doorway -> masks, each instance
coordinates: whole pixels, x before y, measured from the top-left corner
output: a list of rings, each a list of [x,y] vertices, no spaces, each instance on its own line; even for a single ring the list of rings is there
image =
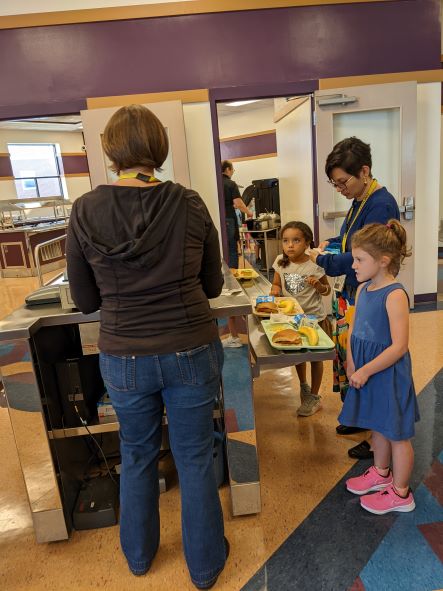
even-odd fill
[[[242,199],[253,215],[252,219],[247,219],[247,214],[237,211],[242,259],[258,271],[266,273],[272,280],[272,266],[281,249],[279,229],[287,221],[298,219],[315,228],[315,192],[312,114],[312,95],[261,98],[236,101],[220,101],[216,107],[220,161],[231,161],[234,172],[232,179],[237,185]]]

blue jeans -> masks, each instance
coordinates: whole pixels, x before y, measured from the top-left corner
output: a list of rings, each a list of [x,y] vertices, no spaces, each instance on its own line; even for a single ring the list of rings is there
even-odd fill
[[[226,219],[227,236],[228,248],[228,258],[229,256],[228,264],[230,268],[238,268],[238,264],[239,262],[238,258],[237,241],[237,232],[238,228],[237,219],[227,218]]]
[[[182,537],[185,556],[192,581],[202,585],[211,581],[223,567],[226,559],[225,551],[223,518],[213,465],[214,430],[213,417],[214,402],[219,392],[223,357],[223,350],[219,339],[213,342],[187,351],[160,355],[134,356],[118,356],[100,353],[100,366],[103,378],[119,420],[122,464],[120,482],[120,533],[121,545],[131,570],[138,575],[148,570],[158,549],[160,533],[159,506],[158,459],[161,443],[163,410],[165,405],[169,427],[169,439],[180,481],[182,520]]]

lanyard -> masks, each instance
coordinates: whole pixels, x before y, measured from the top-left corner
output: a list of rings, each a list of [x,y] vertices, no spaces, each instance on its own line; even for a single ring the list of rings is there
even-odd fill
[[[342,253],[346,252],[346,244],[348,235],[351,229],[364,206],[367,201],[374,191],[377,185],[377,180],[374,178],[365,197],[361,202],[356,214],[352,220],[350,224],[349,223],[351,217],[354,210],[354,206],[350,209],[347,215],[346,220],[346,230],[343,236],[341,245],[341,249]]]
[[[149,176],[139,172],[131,172],[133,173],[128,173],[119,175],[119,180],[122,179],[127,179],[134,178],[142,181],[147,183],[160,182],[158,179],[153,176]]]

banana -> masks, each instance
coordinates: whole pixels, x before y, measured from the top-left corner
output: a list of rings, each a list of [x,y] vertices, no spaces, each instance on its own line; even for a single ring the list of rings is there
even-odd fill
[[[280,300],[278,303],[278,307],[281,312],[288,315],[292,313],[294,309],[294,302],[291,300]]]
[[[299,333],[306,336],[309,344],[311,346],[315,346],[318,344],[319,338],[318,333],[316,329],[311,327],[301,326],[298,330]]]

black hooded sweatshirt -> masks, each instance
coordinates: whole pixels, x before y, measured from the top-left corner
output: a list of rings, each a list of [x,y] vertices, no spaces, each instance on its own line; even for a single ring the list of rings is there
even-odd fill
[[[188,350],[213,341],[219,335],[207,299],[220,295],[223,283],[218,235],[205,204],[197,193],[169,181],[148,187],[135,187],[112,185],[101,185],[74,202],[69,223],[66,250],[69,283],[72,297],[79,310],[86,314],[101,309],[101,319],[99,347],[102,352],[118,355],[139,355],[162,354]]]

